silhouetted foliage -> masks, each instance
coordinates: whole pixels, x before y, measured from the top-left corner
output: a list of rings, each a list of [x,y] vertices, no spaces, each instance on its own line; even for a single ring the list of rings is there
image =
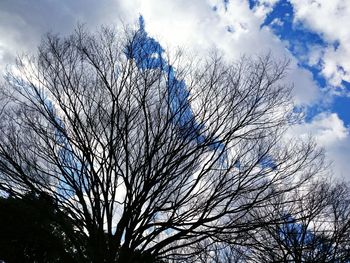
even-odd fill
[[[53,204],[48,196],[38,196],[32,193],[28,193],[22,198],[16,198],[12,197],[4,198],[0,198],[0,258],[6,262],[77,262],[74,257],[75,251],[66,233],[74,233],[73,225],[70,221],[62,212],[57,210],[57,207]]]

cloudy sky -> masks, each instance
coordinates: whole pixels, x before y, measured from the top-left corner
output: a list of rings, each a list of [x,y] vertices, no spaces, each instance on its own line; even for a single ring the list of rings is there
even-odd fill
[[[306,113],[305,122],[293,128],[293,134],[299,136],[314,135],[319,144],[326,148],[328,158],[333,161],[333,169],[336,177],[350,179],[350,132],[350,44],[350,31],[347,27],[350,23],[350,2],[345,0],[123,0],[0,0],[0,73],[2,74],[18,54],[34,52],[42,37],[47,32],[67,34],[73,31],[77,23],[84,23],[88,28],[95,30],[101,25],[112,25],[116,27],[127,24],[135,25],[140,15],[144,18],[146,31],[160,42],[162,46],[170,49],[181,47],[187,51],[202,54],[215,47],[228,58],[236,59],[243,55],[257,55],[269,52],[276,58],[288,58],[292,61],[286,81],[293,83],[296,102]]]

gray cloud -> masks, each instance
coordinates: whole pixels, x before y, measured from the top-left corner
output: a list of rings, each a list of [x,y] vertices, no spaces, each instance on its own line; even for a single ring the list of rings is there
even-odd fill
[[[103,0],[99,1],[93,0],[37,0],[33,1],[15,0],[0,0],[0,70],[4,69],[5,65],[11,63],[16,55],[22,53],[31,53],[36,50],[42,36],[47,32],[53,32],[63,34],[71,33],[78,22],[84,24],[89,28],[95,28],[102,24],[106,25],[118,21],[119,17],[118,10],[118,2],[110,0]]]

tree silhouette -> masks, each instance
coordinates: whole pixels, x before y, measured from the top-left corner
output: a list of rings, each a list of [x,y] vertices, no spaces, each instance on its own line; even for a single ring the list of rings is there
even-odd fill
[[[44,196],[37,196],[31,193],[27,193],[22,199],[12,197],[4,198],[0,198],[0,209],[1,213],[0,220],[0,259],[6,262],[77,262],[72,245],[67,234],[74,233],[73,225],[70,221],[62,212],[57,210],[57,207]]]
[[[44,194],[69,218],[80,238],[70,240],[88,262],[130,262],[152,260],[187,260],[197,256],[194,247],[201,242],[214,243],[223,240],[229,244],[236,238],[263,225],[275,224],[284,218],[275,217],[271,222],[269,213],[262,213],[262,208],[268,209],[280,196],[307,184],[323,167],[322,153],[312,141],[289,140],[283,139],[284,130],[297,119],[290,97],[291,88],[281,83],[288,63],[284,61],[277,63],[267,56],[254,59],[244,58],[234,63],[227,63],[219,56],[214,54],[205,59],[190,60],[178,54],[165,60],[165,53],[158,43],[146,34],[141,18],[141,28],[135,31],[117,32],[106,28],[95,34],[88,33],[81,28],[67,38],[50,35],[42,42],[37,57],[20,59],[14,72],[7,75],[7,84],[3,86],[4,106],[1,115],[3,121],[0,128],[0,190],[19,198],[29,192],[39,195]]]
[[[285,218],[275,225],[262,225],[261,228],[251,231],[242,236],[234,245],[229,246],[223,242],[207,247],[203,244],[197,248],[199,252],[202,248],[200,262],[218,262],[222,263],[235,262],[250,262],[254,263],[283,262],[293,262],[300,263],[304,262],[315,263],[327,263],[331,262],[344,263],[350,262],[350,241],[349,237],[350,223],[349,186],[344,183],[338,183],[333,185],[329,183],[319,181],[313,184],[310,189],[304,189],[308,193],[300,198],[300,193],[294,192],[295,197],[291,203],[276,204],[271,214],[271,218]]]

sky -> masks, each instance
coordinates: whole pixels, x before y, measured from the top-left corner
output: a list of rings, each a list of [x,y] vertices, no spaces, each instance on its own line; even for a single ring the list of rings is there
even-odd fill
[[[294,94],[296,103],[305,113],[305,120],[288,131],[294,136],[303,137],[312,134],[319,145],[325,148],[328,160],[332,162],[333,175],[337,178],[350,180],[350,86],[350,44],[350,31],[347,27],[350,23],[350,1],[339,0],[125,0],[0,0],[0,74],[4,73],[7,67],[13,63],[16,56],[25,53],[34,54],[44,34],[50,32],[66,35],[73,32],[78,22],[84,24],[88,29],[95,30],[104,25],[119,27],[127,25],[136,25],[141,14],[144,19],[146,32],[160,43],[165,50],[181,48],[189,54],[204,55],[216,48],[227,59],[239,59],[242,55],[253,56],[266,54],[270,52],[275,59],[288,58],[291,62],[285,81],[294,85]]]

